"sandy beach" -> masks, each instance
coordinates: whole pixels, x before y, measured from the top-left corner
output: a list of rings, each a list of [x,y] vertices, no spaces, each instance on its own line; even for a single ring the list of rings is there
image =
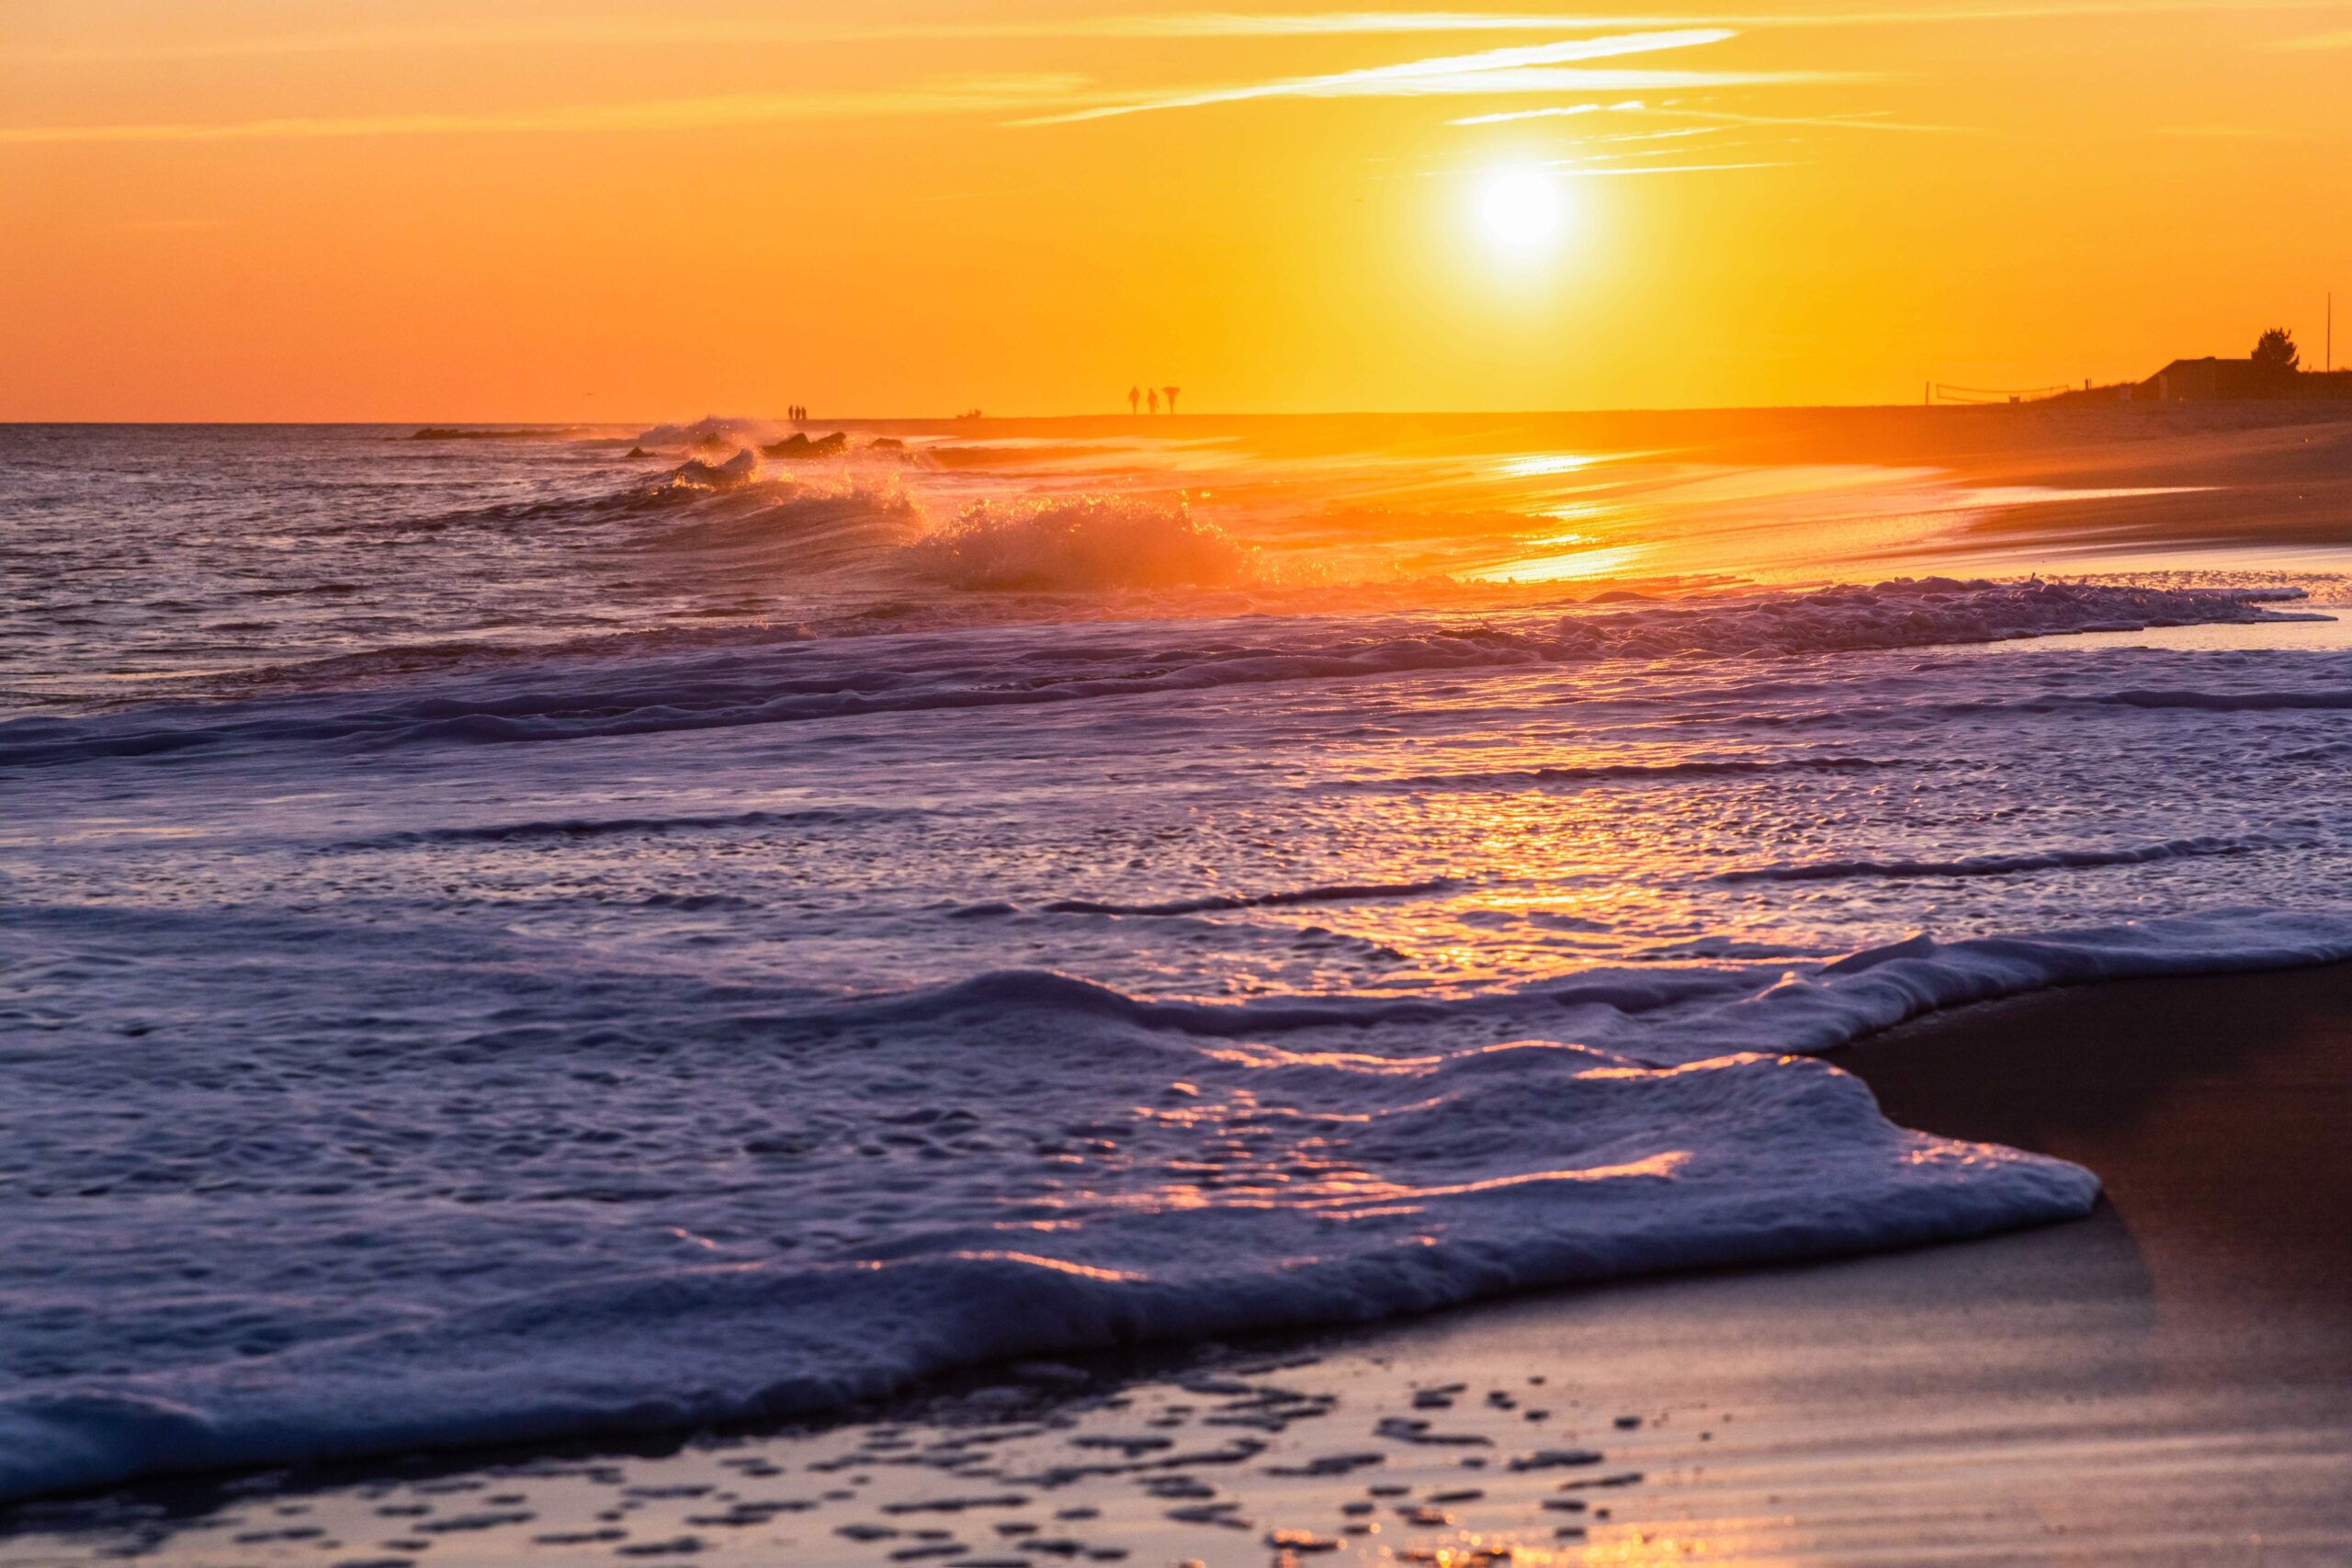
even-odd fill
[[[621,1450],[424,1461],[361,1474],[266,1476],[18,1510],[0,1554],[12,1566],[121,1555],[168,1564],[594,1562],[649,1559],[808,1564],[1351,1562],[1630,1563],[2340,1562],[2352,1549],[2352,1248],[2341,1219],[2344,1120],[2352,1108],[2352,966],[2275,974],[2132,982],[2038,994],[1905,1028],[1840,1053],[1901,1122],[2070,1156],[2099,1172],[2108,1196],[2089,1221],[1968,1244],[1815,1266],[1630,1281],[1298,1341],[1175,1352],[1166,1361],[1015,1366],[814,1431],[717,1433]]]

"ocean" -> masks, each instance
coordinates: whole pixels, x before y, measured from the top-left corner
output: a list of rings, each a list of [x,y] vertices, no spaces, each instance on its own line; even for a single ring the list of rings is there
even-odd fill
[[[2096,1171],[1895,1127],[1824,1052],[1938,1009],[2104,977],[2281,966],[2352,957],[2351,547],[2285,509],[2268,530],[2231,502],[2294,429],[2171,425],[2158,476],[2144,429],[2021,427],[1982,409],[1947,451],[1888,412],[1737,419],[916,422],[470,431],[420,440],[416,426],[0,428],[0,1502],[182,1472],[817,1415],[980,1360],[1368,1320],[1548,1285],[1911,1246],[2084,1214]]]

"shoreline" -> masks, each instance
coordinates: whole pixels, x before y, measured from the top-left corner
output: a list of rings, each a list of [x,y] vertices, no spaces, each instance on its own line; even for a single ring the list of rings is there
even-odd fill
[[[649,429],[713,418],[810,428],[905,429],[916,433],[1084,428],[1130,432],[1165,427],[1194,433],[1228,427],[1338,424],[1491,427],[1498,422],[1568,423],[1622,421],[1737,422],[1793,416],[1917,420],[1957,423],[2057,418],[2082,423],[2164,420],[2190,428],[2238,428],[2352,420],[2352,398],[2295,397],[2157,400],[2084,400],[1923,405],[1913,400],[1529,408],[1232,410],[1168,414],[1106,410],[984,413],[980,416],[820,411],[797,421],[756,410],[627,417],[463,418],[446,414],[298,420],[0,419],[0,428],[62,430],[385,429],[431,433],[404,437],[422,441],[539,439],[554,434]]]
[[[1900,1122],[1951,1136],[2004,1141],[2090,1164],[2109,1192],[2090,1220],[1917,1251],[1563,1291],[1230,1351],[984,1371],[880,1412],[811,1430],[717,1435],[553,1456],[454,1456],[340,1476],[253,1478],[17,1510],[0,1564],[59,1563],[128,1550],[165,1564],[608,1562],[643,1558],[809,1563],[1281,1561],[1516,1561],[1520,1562],[2010,1561],[2064,1551],[2090,1561],[2339,1562],[2352,1531],[2352,1236],[2338,1221],[2346,1159],[2335,1134],[2352,1110],[2352,964],[2302,970],[2120,982],[2035,993],[1910,1023],[1834,1054]]]

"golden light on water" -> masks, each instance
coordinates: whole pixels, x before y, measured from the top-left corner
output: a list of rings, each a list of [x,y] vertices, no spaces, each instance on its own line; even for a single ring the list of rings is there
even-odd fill
[[[1599,456],[1573,454],[1541,453],[1505,459],[1497,465],[1496,473],[1506,479],[1542,478],[1580,471],[1601,460]]]
[[[1528,543],[1526,549],[1549,551],[1471,575],[1475,580],[1502,583],[1577,582],[1634,570],[1650,551],[1645,544],[1601,546],[1583,535],[1570,534]]]

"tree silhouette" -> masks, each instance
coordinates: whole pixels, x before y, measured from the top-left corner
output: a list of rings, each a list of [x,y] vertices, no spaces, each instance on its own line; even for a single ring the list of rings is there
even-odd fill
[[[2252,354],[2252,363],[2257,370],[2275,373],[2291,373],[2297,370],[2300,356],[2290,333],[2287,329],[2272,328],[2262,333]]]

